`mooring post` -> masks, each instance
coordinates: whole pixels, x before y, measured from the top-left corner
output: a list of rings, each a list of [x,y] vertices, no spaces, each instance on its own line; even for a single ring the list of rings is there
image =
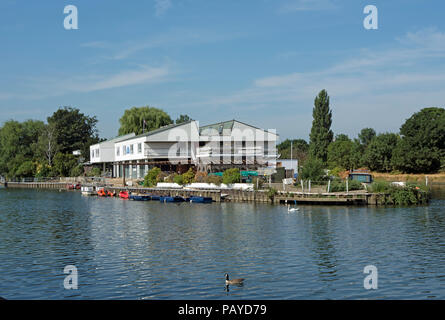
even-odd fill
[[[330,190],[330,180],[328,180],[328,184],[327,191],[329,194]]]

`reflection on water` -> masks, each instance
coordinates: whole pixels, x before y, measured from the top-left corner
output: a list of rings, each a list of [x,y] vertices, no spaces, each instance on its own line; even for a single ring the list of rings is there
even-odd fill
[[[2,189],[0,193],[0,296],[11,299],[279,299],[445,299],[445,198],[433,200],[429,206],[400,208],[347,207],[335,206],[300,206],[300,211],[289,213],[284,206],[244,203],[200,204],[162,204],[158,202],[136,202],[117,199],[87,198],[75,192],[63,192]],[[363,289],[364,267],[371,264],[378,268],[380,289],[371,291]],[[63,285],[65,265],[75,265],[79,271],[78,290],[64,290]],[[224,273],[228,273],[234,278],[246,278],[244,286],[225,287]]]

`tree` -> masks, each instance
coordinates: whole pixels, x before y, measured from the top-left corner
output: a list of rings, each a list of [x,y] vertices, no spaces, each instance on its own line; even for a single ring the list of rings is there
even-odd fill
[[[366,166],[371,170],[381,172],[390,172],[393,168],[392,163],[392,159],[393,151],[397,145],[400,138],[398,134],[392,133],[384,133],[376,136],[372,139],[364,153],[363,157],[363,161]]]
[[[48,125],[53,128],[55,135],[55,140],[58,146],[58,151],[64,154],[67,153],[71,153],[76,150],[82,150],[82,155],[87,161],[89,158],[89,146],[98,142],[99,140],[96,125],[98,120],[95,116],[93,117],[87,116],[80,112],[80,110],[72,107],[63,107],[54,112],[52,116],[47,118]]]
[[[56,136],[55,127],[52,125],[46,125],[45,128],[38,138],[37,146],[37,154],[41,157],[39,158],[45,159],[50,167],[52,166],[52,162],[54,157],[58,150],[58,146],[56,142]]]
[[[230,168],[232,169],[228,169],[223,172],[222,182],[225,184],[231,184],[240,182],[240,172],[238,168]]]
[[[291,159],[291,141],[292,143],[292,159],[298,159],[299,162],[302,163],[306,160],[308,153],[309,148],[309,144],[303,139],[295,139],[291,140],[287,139],[278,145],[277,144],[277,149],[281,159]]]
[[[435,172],[439,170],[445,158],[445,108],[425,108],[414,114],[401,126],[400,131],[402,138],[399,142],[394,152],[393,164],[396,169],[409,173],[426,173]]]
[[[189,121],[192,120],[188,115],[180,115],[176,120],[176,124],[184,123]]]
[[[72,171],[78,164],[77,158],[74,155],[70,154],[64,154],[59,152],[55,155],[53,163],[53,173],[58,176],[63,177],[68,177]]]
[[[313,119],[311,131],[310,136],[309,153],[311,157],[317,158],[321,160],[326,163],[327,159],[328,147],[333,139],[333,133],[330,128],[332,123],[332,112],[329,106],[329,97],[326,90],[322,90],[315,99],[314,103],[313,114]]]
[[[336,167],[339,167],[343,169],[349,169],[353,167],[352,158],[352,154],[354,143],[349,139],[347,135],[341,134],[336,137],[335,141],[330,144],[328,148],[328,166],[332,169]]]
[[[324,165],[321,159],[317,158],[309,158],[302,167],[300,173],[300,179],[307,180],[317,181],[321,181],[323,180],[325,176]]]
[[[168,114],[162,110],[154,107],[144,106],[146,107],[134,107],[130,109],[125,110],[124,115],[119,119],[120,124],[119,135],[123,135],[131,133],[135,133],[137,135],[142,134],[144,129],[144,132],[146,132],[154,130],[166,125],[172,124],[173,122]]]
[[[363,128],[358,135],[360,143],[366,147],[367,147],[372,140],[376,135],[376,133],[374,129],[370,128]]]

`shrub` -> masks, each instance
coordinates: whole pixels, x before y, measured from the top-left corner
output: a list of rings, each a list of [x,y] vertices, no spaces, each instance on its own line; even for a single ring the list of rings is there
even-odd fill
[[[310,158],[312,159],[309,159],[305,162],[303,167],[301,168],[300,179],[307,180],[317,181],[321,181],[325,179],[324,165],[322,161],[320,159],[314,158]]]
[[[278,193],[277,189],[273,188],[274,187],[269,187],[271,188],[268,188],[267,194],[270,199],[273,200],[274,198]]]
[[[73,177],[78,177],[83,175],[84,171],[84,170],[82,165],[79,165],[75,167],[70,171],[70,176]]]
[[[174,183],[176,183],[180,185],[183,185],[184,183],[184,179],[183,175],[175,175],[173,179]]]
[[[164,182],[168,176],[168,174],[166,173],[161,171],[161,173],[160,171],[156,177],[156,182]]]
[[[205,180],[206,183],[212,184],[212,183],[216,185],[221,185],[221,184],[223,181],[222,177],[214,175],[208,175]]]
[[[222,182],[225,184],[229,184],[238,183],[240,180],[240,172],[238,168],[231,168],[233,169],[228,169],[224,171],[222,179]]]
[[[101,170],[97,167],[92,168],[88,173],[87,176],[92,177],[99,177],[101,174]]]
[[[263,179],[260,177],[255,177],[252,179],[252,183],[254,186],[254,190],[261,190],[264,184],[264,179]]]
[[[192,168],[188,168],[190,169],[182,175],[183,179],[183,183],[185,184],[189,184],[193,182],[195,177],[195,174]]]
[[[336,178],[336,180],[331,181],[330,192],[341,192],[346,191],[346,181],[338,180]],[[348,191],[359,190],[361,190],[365,188],[363,186],[359,181],[355,180],[348,180]]]
[[[157,182],[157,178],[162,169],[155,167],[149,170],[149,171],[144,178],[144,187],[150,187],[155,186]]]

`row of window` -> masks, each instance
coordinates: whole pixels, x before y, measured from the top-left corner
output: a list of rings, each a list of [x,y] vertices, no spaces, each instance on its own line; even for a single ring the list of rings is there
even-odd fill
[[[131,145],[126,145],[122,146],[122,155],[124,156],[128,154],[134,154],[134,146],[133,144]],[[142,153],[142,143],[138,143],[137,146],[137,152],[138,154]],[[120,147],[116,147],[116,155],[119,156],[120,156]]]

